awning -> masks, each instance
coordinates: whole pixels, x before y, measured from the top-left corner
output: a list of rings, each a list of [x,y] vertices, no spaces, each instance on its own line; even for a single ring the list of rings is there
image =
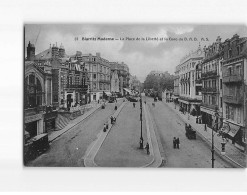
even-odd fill
[[[109,92],[106,92],[104,93],[108,96],[109,96],[113,95]]]
[[[228,133],[231,137],[235,137],[238,132],[239,131],[241,127],[237,125],[230,123],[228,123],[230,127],[230,131]]]
[[[184,100],[178,99],[178,101],[186,104],[188,104],[190,103]]]
[[[129,93],[132,93],[131,90],[130,90],[126,88],[124,88],[125,91]]]

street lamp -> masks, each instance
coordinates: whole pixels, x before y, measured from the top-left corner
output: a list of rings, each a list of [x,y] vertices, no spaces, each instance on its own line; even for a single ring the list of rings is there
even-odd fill
[[[143,142],[142,129],[142,100],[140,95],[140,116],[141,126],[141,130],[140,143],[140,149],[143,149]]]
[[[213,125],[212,132],[212,146],[211,150],[212,154],[212,168],[214,168],[214,160],[215,162],[214,153],[215,152],[214,145],[214,135],[217,134],[217,136],[221,136],[223,141],[222,140],[221,146],[222,144],[222,149],[221,154],[224,155],[225,153],[225,144],[226,144],[228,140],[225,135],[230,131],[230,127],[228,123],[226,123],[228,126],[228,132],[224,132],[221,127],[221,130],[220,131],[219,123],[221,123],[221,121],[219,121],[219,118],[220,116],[218,112],[218,108],[216,106],[215,109],[215,124]],[[221,119],[223,119],[222,116]],[[215,129],[215,134],[214,132]]]

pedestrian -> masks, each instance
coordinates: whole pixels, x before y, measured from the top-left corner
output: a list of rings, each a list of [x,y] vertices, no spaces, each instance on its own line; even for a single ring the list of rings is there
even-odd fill
[[[133,101],[133,106],[135,109],[135,103]]]
[[[149,149],[149,145],[147,141],[145,148],[146,149],[148,156],[150,154]]]
[[[176,137],[174,137],[173,140],[173,147],[175,150],[176,146]]]
[[[106,132],[106,124],[104,124],[103,132]]]
[[[115,110],[117,110],[117,105],[115,105]]]
[[[111,124],[113,124],[113,116],[110,117]]]
[[[146,101],[144,101],[145,103],[146,105]]]
[[[180,149],[179,148],[180,142],[179,137],[176,139],[176,148]]]

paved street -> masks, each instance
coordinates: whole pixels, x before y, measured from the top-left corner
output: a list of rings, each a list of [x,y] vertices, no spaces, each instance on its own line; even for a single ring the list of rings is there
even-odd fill
[[[152,156],[146,154],[146,150],[139,150],[139,142],[141,129],[140,124],[140,102],[136,103],[135,109],[132,102],[128,102],[122,110],[117,118],[117,122],[112,128],[101,147],[98,152],[95,158],[95,162],[98,166],[103,167],[140,167],[146,165],[152,161]],[[144,144],[146,144],[147,136],[146,123],[145,118],[143,113],[143,132]]]
[[[33,161],[27,164],[27,166],[52,166],[50,167],[57,166],[83,166],[82,158],[85,154],[85,152],[90,144],[97,138],[97,134],[103,129],[103,125],[107,120],[114,112],[114,103],[107,104],[105,109],[99,109],[89,117],[82,122],[78,124],[71,129],[56,140],[50,145],[50,149],[45,153]],[[117,103],[118,107],[123,102],[120,99]]]
[[[165,104],[160,101],[156,102],[154,108],[152,105],[153,99],[149,98],[146,98],[150,109],[151,114],[156,125],[156,134],[158,138],[159,145],[162,157],[166,158],[166,163],[165,167],[171,167],[178,168],[176,167],[187,168],[211,168],[211,149],[198,135],[196,140],[190,140],[186,138],[185,133],[184,123],[179,119],[175,113],[168,108]],[[217,168],[232,167],[228,163],[224,162],[216,153],[215,156],[215,167]],[[174,149],[172,141],[174,137],[180,137],[180,149]]]
[[[167,105],[160,101],[156,102],[154,108],[152,105],[153,99],[146,97],[147,105],[147,112],[150,112],[152,123],[148,124],[154,129],[158,143],[160,154],[166,160],[162,167],[201,168],[207,167],[211,169],[211,148],[198,135],[196,140],[190,140],[185,137],[184,123]],[[100,167],[143,167],[153,162],[153,155],[147,155],[145,150],[139,150],[140,126],[140,104],[136,102],[136,107],[133,109],[133,103],[127,102],[120,112],[117,118],[117,123],[113,125],[110,131],[106,137],[93,160],[96,165]],[[114,108],[115,103],[108,103],[105,109],[99,109],[83,121],[76,125],[52,143],[48,151],[33,161],[27,164],[29,166],[84,166],[83,159],[87,150],[89,149],[102,131],[103,125],[115,111]],[[222,160],[219,155],[215,154],[215,168],[232,167],[228,163]],[[143,112],[143,130],[144,146],[147,141],[147,131],[145,115]],[[180,137],[180,149],[174,149],[172,141],[174,137]],[[123,100],[119,100],[117,104],[119,108]]]

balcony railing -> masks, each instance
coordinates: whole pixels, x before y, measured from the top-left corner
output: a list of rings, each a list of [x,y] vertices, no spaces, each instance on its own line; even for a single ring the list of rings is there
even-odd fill
[[[212,93],[217,93],[218,92],[217,88],[213,87],[214,88],[210,87],[206,87],[208,88],[205,87],[203,89],[202,87],[202,92],[205,93],[209,92]]]
[[[218,76],[217,75],[217,71],[209,71],[205,73],[202,73],[201,78],[202,76],[202,79],[214,77]]]
[[[222,79],[223,83],[241,82],[243,80],[242,77],[242,75],[238,74],[234,74],[236,75],[231,75],[223,76],[223,81]]]
[[[213,110],[217,109],[218,107],[219,106],[205,103],[201,103],[201,106],[204,107],[209,108]]]
[[[110,83],[110,80],[102,79],[100,79],[99,82],[104,83]]]
[[[28,116],[38,114],[42,112],[45,112],[46,110],[46,106],[40,106],[42,105],[30,108],[25,108],[24,110],[25,116]]]
[[[87,90],[88,88],[88,86],[86,85],[66,85],[66,88],[75,89],[83,89]]]
[[[182,78],[180,81],[180,83],[186,82],[190,82],[190,77],[188,78]]]
[[[195,82],[197,84],[202,84],[202,80],[200,79],[196,79]]]
[[[223,101],[227,103],[238,104],[243,104],[243,96],[239,94],[238,95],[234,96],[236,95],[223,95]]]

